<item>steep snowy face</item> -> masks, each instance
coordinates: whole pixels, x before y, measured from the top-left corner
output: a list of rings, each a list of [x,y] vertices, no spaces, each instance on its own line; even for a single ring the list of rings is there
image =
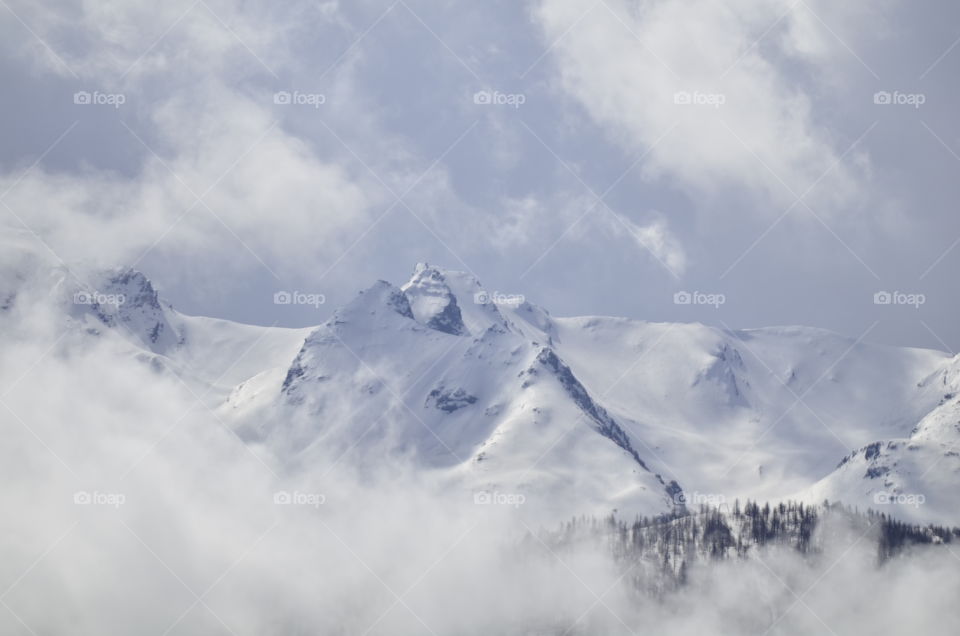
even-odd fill
[[[102,274],[94,289],[84,289],[76,292],[74,298],[76,304],[87,304],[89,312],[105,325],[122,329],[140,342],[148,349],[157,353],[165,353],[183,343],[183,338],[171,321],[173,311],[171,306],[162,303],[152,284],[143,273],[132,269],[119,269]]]
[[[545,309],[524,300],[523,302],[504,308],[504,312],[509,318],[512,327],[530,339],[548,344],[552,344],[557,335],[557,329],[550,315]]]
[[[317,328],[279,330],[180,314],[163,301],[146,276],[128,268],[78,276],[39,254],[0,253],[6,288],[0,289],[0,320],[18,325],[40,305],[51,327],[74,330],[73,344],[96,346],[108,339],[161,373],[176,374],[244,438],[261,443],[288,470],[348,454],[351,462],[372,466],[392,458],[468,490],[508,489],[554,507],[557,514],[603,512],[613,507],[648,514],[669,510],[682,487],[688,492],[767,500],[799,495],[816,503],[826,498],[877,509],[907,500],[907,507],[883,508],[900,517],[958,522],[960,461],[960,360],[935,351],[872,346],[822,330],[794,327],[731,331],[694,324],[659,324],[609,317],[557,318],[529,302],[487,291],[472,275],[420,264],[403,288],[379,280]]]
[[[450,333],[447,325],[426,325],[417,321],[407,296],[399,288],[380,280],[310,333],[285,373],[237,388],[226,406],[238,420],[242,434],[263,439],[287,460],[339,446],[345,449],[356,445],[358,455],[405,451],[419,455],[422,462],[429,465],[453,464],[458,453],[450,444],[457,444],[436,435],[421,420],[411,396],[420,395],[421,406],[426,396],[421,394],[435,371],[443,369],[469,346],[470,338]],[[323,447],[313,446],[323,439]]]
[[[745,392],[749,387],[749,381],[745,378],[746,368],[741,353],[732,344],[725,342],[718,346],[716,350],[711,353],[712,360],[697,374],[691,386],[693,388],[703,383],[713,383],[727,400],[730,405],[749,407]]]
[[[633,457],[646,470],[646,466],[632,446],[628,436],[604,408],[598,405],[575,376],[567,365],[560,360],[553,349],[543,347],[537,356],[535,365],[530,367],[522,373],[522,377],[530,378],[538,375],[544,370],[555,378],[564,391],[577,406],[600,434],[614,442]]]
[[[374,364],[394,342],[400,343],[406,334],[426,333],[415,321],[409,301],[402,291],[384,281],[379,281],[370,288],[361,292],[355,300],[337,311],[327,322],[309,335],[288,370],[281,386],[281,392],[287,401],[298,403],[311,398],[314,392],[311,388],[333,376],[370,365],[363,356]]]
[[[401,289],[408,298],[416,320],[427,326],[456,335],[469,335],[478,336],[491,327],[507,328],[507,322],[497,305],[475,277],[468,273],[441,269],[425,263],[418,263],[412,277]]]
[[[960,360],[960,356],[947,359],[933,372],[917,383],[918,392],[916,402],[927,405],[929,410],[909,432],[903,435],[883,437],[861,446],[844,457],[833,472],[798,494],[805,500],[815,502],[827,499],[875,509],[898,518],[922,522],[957,523],[960,509],[960,490],[956,487],[960,478]]]
[[[9,312],[15,308],[18,298],[25,301],[24,311],[52,311],[56,321],[66,329],[79,326],[91,333],[100,333],[104,328],[118,331],[133,344],[156,353],[170,351],[183,342],[178,329],[176,314],[168,304],[162,302],[152,284],[144,274],[131,268],[120,268],[106,271],[66,265],[39,244],[35,237],[25,232],[5,231],[0,234],[0,311]]]
[[[62,338],[64,344],[95,347],[109,340],[157,372],[176,376],[212,406],[221,404],[237,384],[282,365],[285,371],[309,330],[259,327],[210,318],[182,315],[161,297],[145,273],[129,268],[101,270],[65,265],[39,246],[35,237],[21,233],[0,233],[0,320],[9,319],[25,324],[72,334],[77,338]]]
[[[287,369],[238,386],[225,407],[248,437],[262,440],[288,461],[322,461],[321,453],[347,449],[360,461],[403,455],[420,467],[445,471],[464,485],[517,489],[552,501],[565,484],[579,484],[569,496],[586,506],[603,505],[648,512],[667,510],[683,488],[733,498],[775,499],[796,493],[828,475],[842,456],[859,447],[864,474],[893,473],[878,464],[897,444],[866,455],[867,445],[878,439],[900,439],[957,384],[956,362],[937,352],[871,346],[821,330],[792,327],[730,332],[700,325],[656,324],[617,318],[555,318],[529,302],[499,303],[471,275],[420,265],[402,289],[380,281],[311,334]],[[858,499],[846,485],[832,499]],[[937,471],[950,463],[946,450]]]
[[[856,450],[842,459],[836,470],[801,494],[804,500],[815,502],[827,499],[885,512],[897,518],[920,522],[943,523],[956,523],[960,502],[960,490],[956,487],[960,478],[960,398],[951,392],[944,395],[940,404],[919,422],[907,437],[875,441]]]
[[[645,458],[656,457],[676,471],[686,491],[762,500],[774,499],[800,491],[830,473],[844,455],[875,440],[903,437],[938,402],[944,392],[931,386],[942,383],[941,369],[949,358],[940,352],[869,345],[821,329],[786,327],[731,331],[694,324],[660,324],[610,317],[552,318],[558,354],[615,418],[648,446],[638,448]]]
[[[525,389],[537,382],[542,375],[546,375],[559,386],[563,393],[578,409],[576,417],[582,420],[598,434],[612,442],[636,462],[643,471],[651,472],[649,468],[635,448],[629,434],[624,429],[590,394],[568,366],[559,358],[554,350],[545,346],[539,351],[533,364],[523,371],[520,376],[524,381],[522,387]],[[668,507],[672,507],[679,499],[682,489],[676,481],[665,482],[660,474],[653,474],[655,479],[666,495]],[[659,493],[661,488],[654,487],[654,492]]]
[[[949,399],[953,395],[960,393],[960,354],[946,360],[936,370],[918,384],[920,388],[939,400],[938,405]]]
[[[429,327],[453,335],[464,335],[468,332],[463,320],[457,298],[446,283],[445,276],[441,271],[421,262],[416,268],[412,279],[401,288],[408,300],[415,319]]]
[[[376,465],[388,457],[405,457],[467,491],[496,489],[525,494],[562,517],[575,508],[602,511],[612,508],[661,512],[670,509],[681,486],[667,482],[643,459],[630,435],[587,390],[556,351],[530,339],[516,321],[505,319],[496,304],[472,297],[483,290],[470,275],[421,266],[401,290],[382,281],[367,290],[309,335],[284,375],[264,383],[250,383],[234,392],[224,411],[233,413],[242,435],[263,441],[288,462],[321,462],[349,451],[357,462]],[[459,313],[458,308],[469,303],[469,310]]]

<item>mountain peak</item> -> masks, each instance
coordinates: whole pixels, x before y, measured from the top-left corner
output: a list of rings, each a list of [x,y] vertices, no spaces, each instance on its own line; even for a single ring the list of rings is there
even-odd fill
[[[76,291],[73,298],[73,304],[83,307],[98,320],[109,327],[118,327],[144,344],[149,349],[160,354],[182,343],[183,337],[171,322],[168,314],[169,306],[161,301],[158,293],[147,276],[138,270],[128,267],[121,267],[100,272],[95,277],[92,287],[84,287]]]
[[[104,292],[123,294],[125,299],[124,305],[128,308],[143,307],[161,308],[158,294],[148,277],[138,270],[128,267],[123,267],[105,272],[104,281],[101,287]]]
[[[425,261],[417,262],[411,277],[411,282],[415,279],[425,274],[431,276],[438,276],[445,278],[449,275],[464,275],[465,272],[448,269],[431,264]]]
[[[378,280],[368,288],[359,292],[356,298],[335,313],[335,322],[339,322],[354,314],[379,314],[383,309],[387,309],[406,318],[413,319],[414,317],[407,296],[398,288],[385,280]]]
[[[417,264],[412,277],[401,289],[407,297],[414,319],[429,327],[453,335],[467,335],[469,332],[465,326],[456,295],[447,283],[445,272],[424,262]]]
[[[501,330],[510,330],[508,322],[476,276],[469,272],[446,269],[421,261],[415,267],[412,277],[402,288],[410,300],[416,320],[427,326],[457,335],[468,335],[479,336],[491,327]]]
[[[439,268],[434,266],[427,262],[423,261],[416,264],[411,278],[415,278],[420,275],[424,272],[428,270],[440,272],[443,271]]]

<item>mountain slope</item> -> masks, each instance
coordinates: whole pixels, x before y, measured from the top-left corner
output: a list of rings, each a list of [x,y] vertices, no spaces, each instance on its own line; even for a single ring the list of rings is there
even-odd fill
[[[6,321],[3,327],[26,324],[47,325],[64,336],[74,334],[93,343],[107,337],[125,346],[130,355],[158,370],[176,375],[210,406],[221,404],[238,383],[274,367],[286,368],[312,329],[293,329],[247,325],[224,320],[182,314],[165,301],[144,274],[130,268],[119,268],[105,271],[76,266],[69,268],[38,247],[35,240],[24,232],[0,233],[0,321]]]
[[[662,324],[608,317],[556,318],[538,306],[489,294],[471,275],[421,264],[401,288],[380,280],[316,328],[278,329],[182,315],[165,302],[143,274],[127,269],[77,274],[14,241],[4,254],[0,322],[29,325],[39,306],[49,307],[56,327],[92,345],[107,338],[156,371],[175,375],[247,441],[262,446],[279,470],[294,471],[305,465],[358,465],[369,474],[398,462],[468,494],[484,491],[523,494],[528,505],[562,516],[576,512],[601,513],[613,508],[650,515],[671,509],[676,501],[797,498],[817,502],[827,499],[876,508],[877,494],[924,495],[924,506],[902,511],[910,519],[957,523],[957,436],[960,363],[941,352],[878,346],[817,329],[788,327],[732,331],[695,324]]]
[[[960,400],[957,396],[956,365],[956,360],[950,367],[934,375],[927,384],[943,389],[942,401],[910,431],[909,435],[875,441],[856,450],[842,459],[836,470],[801,493],[803,499],[814,502],[826,499],[880,510],[897,517],[927,523],[953,522],[960,508],[960,437]]]
[[[248,439],[264,442],[289,462],[320,462],[352,451],[359,462],[381,463],[386,456],[406,456],[418,466],[437,470],[465,491],[515,492],[547,510],[562,504],[596,511],[619,505],[662,511],[671,508],[678,485],[666,482],[642,459],[628,435],[592,397],[554,350],[530,339],[510,326],[495,305],[470,305],[462,313],[447,273],[422,265],[402,289],[380,280],[311,334],[282,378],[278,373],[238,388],[223,409]],[[461,293],[479,285],[456,274]]]
[[[636,471],[652,473],[653,482],[641,484],[646,491],[659,493],[654,505],[640,497],[638,510],[660,511],[680,489],[717,499],[777,499],[809,487],[831,471],[842,456],[878,437],[902,437],[941,400],[942,393],[930,379],[951,361],[940,352],[870,345],[821,330],[798,327],[729,331],[693,324],[659,324],[605,317],[557,318],[529,302],[496,304],[473,277],[420,264],[401,289],[381,281],[315,331],[284,376],[276,372],[236,391],[226,406],[251,438],[263,440],[300,461],[313,461],[319,447],[365,458],[400,452],[416,458],[417,464],[452,472],[461,483],[539,493],[546,500],[555,499],[558,488],[576,483],[576,501],[612,507],[631,501]],[[622,460],[610,452],[634,459],[621,471]],[[832,499],[858,498],[838,491]]]
[[[822,330],[798,327],[729,331],[696,324],[657,324],[619,318],[582,317],[550,319],[555,346],[570,366],[648,448],[647,455],[656,454],[688,491],[743,498],[774,499],[804,488],[832,470],[841,456],[875,439],[905,435],[943,396],[934,387],[917,384],[948,362],[950,357],[938,352],[871,345]]]

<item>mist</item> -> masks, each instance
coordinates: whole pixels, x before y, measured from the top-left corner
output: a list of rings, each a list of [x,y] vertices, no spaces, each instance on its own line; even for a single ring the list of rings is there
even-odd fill
[[[959,181],[960,2],[892,0],[507,0],[480,2],[413,0],[83,0],[0,0],[0,589],[0,635],[132,635],[845,634],[960,633],[960,460]],[[757,518],[730,514],[750,497],[753,508],[797,504],[816,525],[733,535]],[[699,554],[708,526],[728,543]]]
[[[950,544],[912,548],[879,566],[874,537],[823,524],[822,551],[810,558],[787,548],[758,548],[747,558],[698,563],[689,570],[686,584],[655,593],[658,565],[616,561],[606,536],[560,545],[549,540],[561,525],[532,500],[495,498],[479,506],[476,493],[459,490],[426,472],[412,470],[403,455],[314,455],[309,464],[286,470],[267,446],[244,442],[182,381],[149,355],[130,356],[130,343],[111,330],[97,335],[77,329],[57,338],[60,322],[51,295],[31,297],[25,286],[17,314],[3,316],[3,388],[2,503],[0,576],[5,583],[0,621],[5,633],[138,634],[492,634],[904,633],[950,633],[960,628],[955,596],[960,589],[960,560]]]

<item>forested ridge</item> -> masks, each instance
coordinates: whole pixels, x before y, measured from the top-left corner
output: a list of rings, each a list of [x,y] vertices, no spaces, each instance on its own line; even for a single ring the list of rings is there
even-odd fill
[[[886,514],[869,509],[862,511],[836,503],[809,505],[791,501],[771,505],[748,501],[720,507],[702,505],[695,509],[679,506],[669,514],[637,517],[631,522],[619,518],[615,512],[605,517],[581,516],[564,523],[556,530],[542,532],[538,539],[555,551],[584,544],[601,544],[628,573],[637,587],[660,592],[686,584],[690,567],[698,564],[758,556],[768,549],[784,549],[814,558],[823,551],[826,543],[843,535],[875,545],[878,568],[911,546],[949,543],[960,540],[960,528],[906,523]]]

